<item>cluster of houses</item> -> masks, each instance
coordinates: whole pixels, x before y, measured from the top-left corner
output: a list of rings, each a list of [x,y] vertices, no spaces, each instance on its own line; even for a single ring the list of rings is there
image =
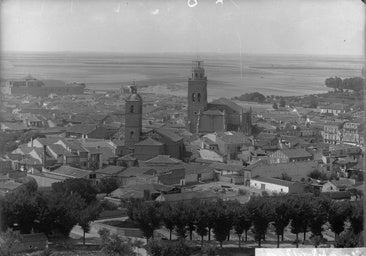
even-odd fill
[[[56,108],[50,108],[51,103],[30,107],[28,103],[24,103],[26,107],[13,106],[8,102],[6,108],[11,114],[0,123],[3,134],[19,132],[36,131],[37,136],[22,144],[18,143],[17,148],[1,156],[0,161],[1,174],[0,179],[0,192],[4,194],[16,190],[24,184],[24,179],[19,181],[19,176],[27,176],[36,181],[39,188],[50,188],[53,183],[72,178],[85,178],[96,184],[103,178],[113,178],[119,182],[121,187],[107,196],[112,202],[130,197],[153,198],[157,200],[187,200],[194,197],[207,198],[220,198],[231,193],[234,186],[240,186],[242,190],[250,191],[246,195],[265,191],[269,193],[305,193],[316,189],[322,193],[341,192],[352,189],[360,190],[364,172],[363,159],[363,123],[358,121],[360,116],[338,122],[337,118],[348,110],[343,106],[341,112],[335,111],[332,106],[328,106],[312,116],[303,117],[296,111],[286,108],[268,111],[256,115],[251,109],[246,111],[240,106],[229,100],[221,100],[207,103],[206,79],[201,62],[192,67],[192,77],[189,81],[192,97],[188,97],[188,126],[183,125],[180,119],[175,122],[147,118],[143,111],[156,105],[156,101],[149,99],[146,106],[143,97],[138,94],[135,86],[131,86],[129,94],[125,99],[124,111],[117,111],[107,114],[90,113],[84,114],[77,113],[68,114]],[[220,191],[209,185],[205,191],[193,190],[191,186],[198,186],[204,184],[216,184],[218,182],[229,188]],[[91,106],[95,105],[89,96],[83,95],[85,102]],[[311,173],[322,173],[322,178],[316,177]],[[326,113],[327,118],[318,118]],[[202,127],[211,127],[205,131]],[[341,183],[347,183],[346,189]],[[216,131],[213,127],[221,127]]]

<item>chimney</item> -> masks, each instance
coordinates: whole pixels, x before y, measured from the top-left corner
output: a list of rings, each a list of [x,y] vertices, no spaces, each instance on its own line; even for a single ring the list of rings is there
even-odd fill
[[[43,167],[46,168],[46,155],[47,147],[45,144],[43,147]]]

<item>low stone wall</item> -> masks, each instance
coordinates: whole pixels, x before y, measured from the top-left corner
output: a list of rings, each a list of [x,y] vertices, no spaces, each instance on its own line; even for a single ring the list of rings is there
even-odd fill
[[[92,228],[96,230],[96,232],[104,228],[110,231],[110,233],[115,234],[122,236],[131,237],[143,238],[143,234],[141,230],[136,228],[121,228],[113,226],[108,225],[100,222],[96,222],[92,224]]]

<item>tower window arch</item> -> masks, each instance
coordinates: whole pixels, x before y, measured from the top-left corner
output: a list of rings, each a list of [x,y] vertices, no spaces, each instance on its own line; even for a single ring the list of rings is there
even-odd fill
[[[195,97],[195,93],[192,93],[192,101],[195,102],[196,98]]]
[[[200,102],[201,96],[201,94],[199,92],[197,96],[197,101]]]
[[[130,107],[130,113],[134,113],[134,106],[132,104]]]
[[[130,131],[130,137],[132,140],[134,133],[134,131]]]
[[[195,78],[198,78],[198,74],[196,72],[195,74]]]

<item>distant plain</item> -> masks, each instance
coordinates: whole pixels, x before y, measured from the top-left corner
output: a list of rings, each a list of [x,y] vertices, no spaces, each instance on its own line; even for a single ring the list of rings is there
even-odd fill
[[[186,95],[187,81],[190,74],[192,60],[203,59],[208,79],[208,98],[230,97],[237,96],[244,93],[257,91],[266,95],[277,95],[284,96],[312,94],[326,92],[328,88],[324,84],[325,79],[332,76],[346,77],[361,76],[361,71],[363,64],[363,58],[352,56],[320,56],[298,55],[251,55],[225,54],[187,54],[178,53],[142,54],[104,53],[37,53],[3,52],[1,58],[1,79],[21,78],[29,74],[40,79],[58,79],[67,82],[81,82],[86,83],[87,87],[94,90],[115,90],[133,81],[139,86],[145,86],[144,92],[150,92],[179,95]]]

